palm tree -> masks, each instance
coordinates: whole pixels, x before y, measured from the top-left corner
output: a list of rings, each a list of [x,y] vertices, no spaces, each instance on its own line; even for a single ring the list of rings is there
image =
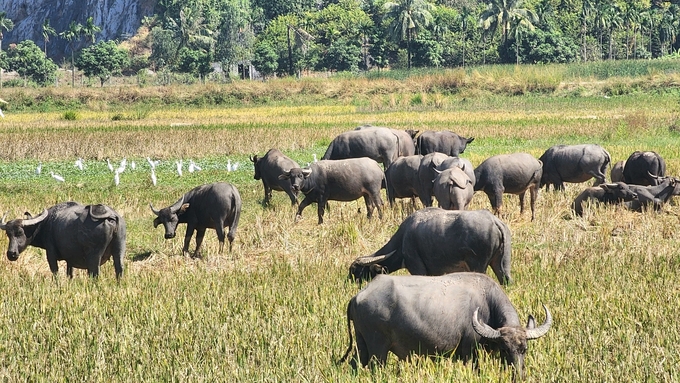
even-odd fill
[[[522,8],[524,5],[524,0],[489,0],[487,7],[480,16],[480,23],[485,29],[494,31],[499,27],[501,28],[502,40],[503,43],[507,42],[512,27],[522,22],[526,24],[527,22],[533,26],[533,23],[537,22],[538,18],[536,14],[533,10]]]
[[[535,28],[533,24],[527,19],[521,19],[513,26],[513,33],[515,41],[516,64],[519,65],[520,63],[519,49],[521,34],[525,31],[533,31]]]
[[[3,11],[4,12],[0,12],[0,52],[2,49],[2,41],[4,37],[4,33],[3,30],[8,32],[12,30],[14,26],[14,22],[10,19],[7,17],[7,13]]]
[[[391,20],[388,28],[389,34],[395,41],[407,41],[407,66],[410,71],[412,54],[411,49],[411,42],[413,38],[417,36],[418,31],[429,25],[433,18],[430,12],[434,10],[434,5],[424,0],[400,0],[400,2],[386,2],[383,6],[386,11],[385,17]]]
[[[580,14],[581,28],[580,35],[581,33],[581,48],[582,60],[583,62],[587,61],[587,44],[588,22],[594,9],[594,5],[592,0],[583,0]]]
[[[59,34],[60,36],[68,41],[71,49],[72,81],[72,87],[76,86],[75,85],[75,78],[74,55],[74,47],[73,42],[79,39],[82,33],[83,26],[79,23],[74,22],[76,21],[71,21],[68,28],[64,31]]]
[[[642,16],[642,11],[639,6],[634,3],[626,4],[626,8],[623,14],[623,22],[626,28],[626,58],[627,60],[630,56],[631,49],[632,50],[634,59],[636,58],[637,44],[637,30],[639,27]],[[630,33],[632,30],[632,44],[630,38],[631,38]]]
[[[95,35],[100,32],[102,28],[94,24],[93,17],[88,17],[85,24],[81,28],[81,34],[86,37],[88,41],[93,44],[96,40]]]
[[[50,40],[50,36],[55,36],[56,32],[54,28],[50,25],[50,23],[49,19],[45,19],[45,20],[42,26],[42,35],[44,39],[44,50],[46,57],[47,55],[47,44],[48,44]]]

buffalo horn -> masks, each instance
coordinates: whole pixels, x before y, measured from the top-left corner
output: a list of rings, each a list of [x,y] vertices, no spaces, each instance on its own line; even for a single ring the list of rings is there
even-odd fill
[[[479,321],[478,316],[479,307],[477,307],[473,314],[472,321],[472,325],[475,331],[481,336],[485,338],[492,339],[498,339],[501,335],[499,331],[490,327],[488,324]]]
[[[302,170],[303,175],[306,179],[307,176],[308,178],[310,174],[311,176],[312,170],[311,168],[305,168],[303,169]]]
[[[151,209],[153,213],[157,216],[159,215],[160,211],[155,209],[151,203],[149,204]]]
[[[31,226],[39,223],[45,219],[48,215],[48,211],[46,208],[39,216],[27,220],[23,220],[23,226]]]
[[[170,207],[171,213],[175,214],[179,211],[182,206],[184,202],[184,196],[182,196],[177,202]]]
[[[393,251],[385,255],[384,255],[361,257],[355,260],[356,263],[361,266],[369,266],[380,262],[388,258],[393,255],[396,251],[396,250]]]
[[[257,161],[257,155],[254,156],[256,157],[250,156],[249,157],[250,161],[254,163],[258,162]]]
[[[5,213],[0,221],[0,228],[1,230],[5,230],[6,228],[6,222],[5,220],[8,214],[9,213]]]
[[[546,318],[545,322],[538,327],[529,329],[528,328],[526,332],[527,336],[527,340],[536,339],[541,337],[546,334],[551,326],[552,322],[552,318],[551,314],[548,309],[544,304],[543,306],[546,314]]]

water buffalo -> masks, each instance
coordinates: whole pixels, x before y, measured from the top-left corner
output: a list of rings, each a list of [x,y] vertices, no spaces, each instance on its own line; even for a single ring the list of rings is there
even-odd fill
[[[520,215],[524,210],[524,196],[526,191],[530,190],[532,222],[535,217],[535,205],[542,173],[542,162],[536,159],[532,155],[525,153],[515,153],[492,156],[480,164],[475,170],[476,181],[474,191],[483,190],[489,198],[495,214],[501,215],[503,193],[518,194],[520,202]]]
[[[387,128],[369,128],[365,129],[355,130],[342,133],[333,139],[321,160],[336,160],[354,158],[368,157],[383,164],[385,170],[399,157],[400,138]]]
[[[623,170],[625,166],[625,161],[618,161],[618,162],[614,164],[611,168],[610,173],[611,182],[623,182]]]
[[[680,195],[680,181],[672,177],[653,177],[658,179],[658,185],[652,186],[632,185],[628,185],[631,191],[637,195],[637,199],[625,202],[624,205],[629,209],[635,211],[641,211],[651,206],[656,210],[660,210],[663,204],[667,203],[674,195]]]
[[[444,153],[435,152],[422,156],[418,171],[418,195],[423,205],[426,207],[432,206],[432,197],[434,194],[433,187],[433,182],[437,175],[435,169],[444,161],[450,157]]]
[[[666,165],[664,160],[658,153],[651,151],[636,151],[629,156],[625,164],[623,171],[623,182],[628,184],[647,185],[658,185],[660,179],[655,177],[665,177]]]
[[[418,170],[422,157],[421,155],[411,155],[413,156],[400,157],[390,165],[385,172],[386,180],[386,189],[387,199],[392,207],[396,198],[410,198],[415,202],[414,198],[418,196],[418,187],[419,183],[418,176]]]
[[[381,273],[390,273],[405,267],[412,275],[440,275],[453,272],[472,271],[484,273],[489,265],[501,283],[511,283],[511,235],[507,226],[499,219],[486,210],[466,211],[449,211],[432,207],[419,210],[408,216],[388,242],[380,249],[370,256],[360,257],[353,262],[349,269],[349,277],[359,282],[370,279]]]
[[[35,218],[27,214],[27,219],[17,219],[5,223],[3,216],[0,228],[5,231],[9,239],[7,258],[11,261],[16,261],[21,253],[30,245],[46,250],[47,261],[53,274],[58,273],[58,261],[65,260],[67,265],[67,275],[73,278],[73,268],[87,269],[90,276],[97,277],[101,266],[112,256],[117,279],[123,275],[123,261],[126,244],[126,222],[118,213],[108,206],[98,204],[85,206],[75,202],[64,202],[48,208]]]
[[[463,170],[456,166],[441,171],[434,169],[438,174],[433,183],[433,192],[441,208],[448,210],[466,210],[474,195],[474,186],[471,180]]]
[[[254,165],[254,180],[260,180],[261,178],[264,188],[264,195],[263,204],[268,204],[272,197],[272,190],[283,191],[289,196],[292,205],[297,204],[297,192],[292,191],[290,183],[286,180],[281,180],[277,177],[285,172],[293,168],[301,167],[294,161],[277,149],[273,148],[268,151],[264,156],[260,158],[256,155],[250,158]]]
[[[314,202],[318,203],[318,224],[323,223],[323,216],[328,200],[345,201],[353,201],[363,196],[366,204],[369,219],[376,206],[381,219],[382,217],[382,200],[380,196],[381,186],[385,177],[377,162],[369,158],[356,158],[358,159],[334,160],[321,160],[306,168],[294,168],[278,177],[289,180],[292,190],[301,192],[306,195],[298,208],[296,220],[301,218],[301,214],[305,207]]]
[[[470,161],[464,158],[458,157],[448,157],[447,159],[443,160],[440,164],[436,166],[437,170],[442,171],[455,166],[463,170],[470,180],[473,186],[476,182],[476,178],[474,174],[474,167]]]
[[[627,201],[631,201],[638,198],[637,194],[630,189],[629,185],[621,182],[610,184],[602,184],[596,187],[589,187],[577,196],[572,205],[572,209],[578,217],[583,215],[583,204],[585,201],[592,200],[604,203],[613,204],[619,203]]]
[[[357,360],[364,366],[374,362],[384,366],[390,351],[402,360],[408,359],[413,355],[435,356],[440,355],[466,360],[476,360],[478,345],[490,352],[498,351],[501,358],[513,367],[513,380],[525,378],[524,362],[528,341],[544,336],[552,325],[552,316],[544,304],[546,319],[539,327],[531,315],[525,328],[521,325],[518,313],[501,287],[487,276],[479,273],[455,273],[441,276],[396,276],[380,275],[349,301],[347,309],[347,327],[349,335],[349,347],[339,362],[345,362],[353,350],[351,325],[353,321],[357,352],[351,358],[352,367],[357,368]]]
[[[556,190],[564,190],[564,182],[576,183],[580,183],[594,177],[596,180],[594,186],[604,183],[605,179],[606,170],[611,160],[609,153],[603,148],[596,144],[583,144],[581,145],[556,145],[549,148],[539,159],[543,164],[543,168],[540,187],[545,186],[547,191],[551,185]]]
[[[238,190],[231,184],[223,182],[217,182],[199,186],[186,193],[173,205],[157,210],[150,204],[151,211],[157,216],[153,222],[155,229],[160,223],[164,225],[166,239],[174,238],[176,228],[179,223],[186,223],[187,225],[183,249],[183,254],[188,255],[189,246],[191,238],[196,230],[196,250],[192,256],[196,257],[200,256],[200,248],[207,228],[216,229],[219,245],[219,254],[223,252],[225,237],[224,227],[229,227],[229,231],[226,236],[229,242],[229,251],[231,251],[240,217],[242,202]]]
[[[399,149],[398,156],[411,156],[415,154],[415,138],[419,131],[410,129],[404,130],[393,129],[389,128],[392,133],[398,138],[399,144]],[[384,127],[378,127],[370,125],[364,125],[356,128],[355,130],[377,129],[376,128],[384,129]]]
[[[474,139],[474,137],[466,138],[450,131],[426,131],[416,138],[416,154],[420,154],[425,155],[430,153],[439,152],[451,156],[458,156],[465,151],[467,145],[471,143]]]

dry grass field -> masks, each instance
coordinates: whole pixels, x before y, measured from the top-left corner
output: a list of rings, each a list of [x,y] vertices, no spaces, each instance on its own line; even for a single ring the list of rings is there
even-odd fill
[[[278,105],[204,106],[116,106],[102,101],[74,111],[76,120],[65,120],[63,111],[13,111],[0,121],[0,210],[11,219],[67,200],[109,204],[124,216],[128,225],[126,275],[117,284],[111,262],[103,266],[99,281],[90,281],[82,269],[69,281],[63,264],[56,280],[50,274],[43,250],[30,248],[15,262],[0,260],[0,378],[4,381],[193,381],[294,382],[391,381],[395,382],[510,381],[510,372],[502,369],[496,356],[483,354],[479,371],[452,359],[420,359],[402,364],[392,357],[385,369],[352,371],[349,365],[334,364],[347,347],[346,303],[359,289],[347,280],[347,267],[356,256],[371,254],[385,243],[412,209],[406,201],[386,210],[384,219],[366,219],[363,202],[332,203],[323,225],[317,225],[315,205],[308,207],[297,225],[286,194],[275,192],[272,206],[262,207],[262,184],[254,180],[249,156],[276,147],[303,165],[322,155],[334,135],[366,123],[402,129],[449,130],[476,138],[463,155],[476,165],[495,153],[528,152],[537,157],[552,144],[599,143],[609,150],[615,163],[636,150],[655,150],[666,158],[670,175],[680,175],[680,134],[675,127],[680,113],[679,97],[672,92],[642,92],[617,96],[491,95],[387,92],[364,98]],[[617,207],[590,206],[581,219],[572,215],[569,204],[586,185],[569,185],[564,193],[540,192],[535,222],[527,212],[520,216],[516,196],[505,196],[505,220],[512,232],[512,270],[515,283],[505,289],[524,321],[530,313],[543,321],[542,302],[552,310],[555,324],[546,336],[530,344],[526,364],[528,380],[538,382],[679,381],[680,377],[679,286],[675,283],[680,265],[679,206],[671,203],[660,212],[632,213]],[[195,185],[219,180],[235,183],[243,199],[243,214],[232,253],[218,254],[215,232],[207,232],[201,260],[181,256],[183,226],[174,240],[164,240],[161,227],[154,231],[149,203],[166,207]],[[123,173],[118,187],[106,166],[106,158],[117,164],[123,157],[138,166]],[[178,159],[196,161],[204,170],[179,177],[174,169]],[[160,160],[157,187],[150,182],[147,157]],[[472,209],[491,208],[485,195],[475,194]],[[83,172],[73,166],[78,156],[86,161]],[[58,184],[48,172],[60,173],[67,181]],[[226,162],[239,163],[237,171],[227,172]],[[1,235],[0,250],[7,249],[7,239]],[[34,173],[41,162],[42,174]]]

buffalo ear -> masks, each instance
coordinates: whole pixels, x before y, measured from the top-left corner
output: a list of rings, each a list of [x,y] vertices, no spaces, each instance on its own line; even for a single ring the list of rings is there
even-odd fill
[[[468,144],[474,141],[474,137],[471,137],[466,140],[467,144]]]
[[[182,204],[178,212],[178,214],[180,214],[185,213],[188,208],[189,208],[190,204],[189,203],[186,203]]]
[[[278,179],[281,180],[290,179],[290,171],[285,171],[284,173],[278,176]]]
[[[154,228],[157,228],[161,223],[160,219],[159,218],[155,218],[153,222]]]
[[[527,324],[526,329],[534,329],[536,328],[536,324],[535,319],[532,315],[529,315]]]

